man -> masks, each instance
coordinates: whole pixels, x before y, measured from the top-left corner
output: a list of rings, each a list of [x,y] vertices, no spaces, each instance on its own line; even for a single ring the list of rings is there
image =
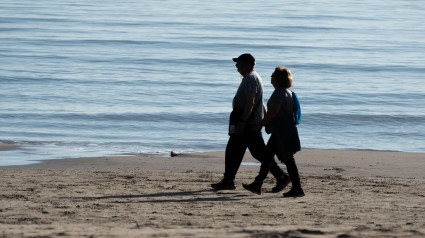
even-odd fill
[[[243,77],[242,81],[233,100],[233,110],[230,117],[229,128],[229,138],[225,153],[225,171],[223,180],[210,186],[216,190],[231,190],[235,189],[234,180],[241,163],[247,147],[255,159],[261,162],[265,154],[266,147],[260,130],[255,132],[252,127],[259,124],[264,115],[263,108],[264,108],[263,95],[263,83],[261,78],[258,73],[254,70],[255,62],[255,58],[250,54],[243,54],[236,58],[232,58],[236,65],[237,70]],[[273,175],[277,180],[277,185],[271,190],[274,192],[280,192],[286,185],[288,179],[285,177],[283,172],[274,160],[273,161],[270,170]]]

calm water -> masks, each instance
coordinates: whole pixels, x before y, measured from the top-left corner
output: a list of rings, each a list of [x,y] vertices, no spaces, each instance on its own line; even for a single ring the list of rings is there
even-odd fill
[[[370,1],[361,3],[355,1],[287,1],[283,4],[273,1],[254,1],[242,4],[238,1],[78,1],[23,1],[2,0],[0,4],[0,141],[25,145],[21,150],[0,152],[0,165],[30,163],[34,160],[71,157],[134,154],[167,154],[172,150],[191,152],[224,150],[227,140],[227,122],[233,96],[241,80],[231,59],[247,51],[257,58],[257,70],[264,80],[266,100],[271,94],[270,76],[275,66],[282,65],[291,69],[295,80],[294,90],[298,93],[302,104],[303,120],[299,128],[303,148],[382,150],[425,152],[425,7],[422,1]]]

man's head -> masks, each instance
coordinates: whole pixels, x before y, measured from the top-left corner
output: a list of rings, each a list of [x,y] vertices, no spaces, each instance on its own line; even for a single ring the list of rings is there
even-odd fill
[[[251,54],[247,53],[241,55],[237,58],[233,58],[233,61],[236,62],[236,66],[238,70],[238,71],[242,76],[246,76],[248,74],[254,69],[255,63],[255,59]]]

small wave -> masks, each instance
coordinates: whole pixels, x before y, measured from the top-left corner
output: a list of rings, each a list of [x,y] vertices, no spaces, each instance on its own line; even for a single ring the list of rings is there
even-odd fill
[[[421,125],[425,125],[425,116],[405,115],[395,115],[373,114],[353,114],[345,113],[347,114],[327,113],[310,113],[308,114],[303,114],[303,123],[307,123],[311,125],[344,125],[348,126],[353,125],[384,125],[387,127],[393,125],[407,125],[412,124]]]
[[[294,68],[308,70],[326,69],[327,71],[336,72],[372,72],[376,73],[381,72],[397,72],[395,73],[404,72],[408,72],[425,73],[425,67],[421,67],[420,65],[410,64],[412,65],[376,65],[370,64],[366,65],[358,64],[349,64],[327,63],[309,63],[307,64],[292,64],[291,66]]]
[[[126,121],[142,123],[145,122],[177,122],[194,124],[199,123],[215,123],[213,124],[222,123],[227,123],[228,117],[228,113],[195,113],[191,112],[187,113],[173,113],[169,112],[153,113],[134,113],[114,114],[116,113],[108,114],[102,113],[98,114],[66,113],[15,113],[11,112],[9,113],[1,113],[0,117],[9,120],[27,120],[38,121],[41,123],[45,122],[45,126],[54,125],[55,121],[60,124],[64,122],[84,124],[104,121],[108,124],[111,123],[111,126],[114,122]]]

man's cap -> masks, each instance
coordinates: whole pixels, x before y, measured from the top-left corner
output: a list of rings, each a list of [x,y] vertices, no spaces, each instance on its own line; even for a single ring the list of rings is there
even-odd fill
[[[236,62],[245,62],[250,63],[253,67],[255,64],[255,59],[251,54],[247,53],[241,55],[237,58],[233,58],[233,61]]]

